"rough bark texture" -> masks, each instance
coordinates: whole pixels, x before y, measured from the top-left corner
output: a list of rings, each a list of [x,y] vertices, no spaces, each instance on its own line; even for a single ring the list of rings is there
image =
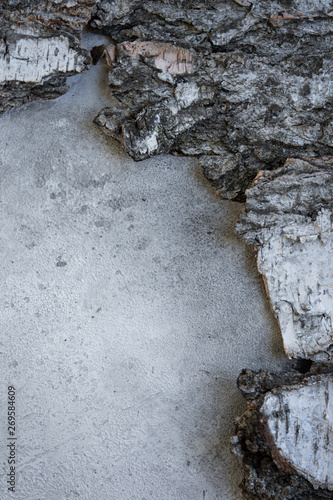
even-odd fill
[[[78,0],[60,1],[34,0],[29,1],[7,0],[0,2],[0,113],[29,101],[40,98],[54,98],[67,91],[66,77],[84,70],[91,59],[89,54],[81,48],[80,43],[82,29],[88,22],[91,16],[92,8],[95,2]]]
[[[333,158],[329,157],[324,159],[288,160],[285,166],[272,172],[264,171],[259,174],[254,187],[247,191],[246,213],[240,217],[236,230],[247,243],[256,245],[258,249],[257,258],[259,272],[263,275],[268,294],[280,324],[287,356],[325,360],[333,358],[333,262],[332,255],[333,243],[332,224],[333,192]]]
[[[333,140],[332,117],[332,82],[333,2],[326,0],[312,2],[301,0],[265,2],[260,0],[186,1],[174,0],[141,2],[136,0],[98,1],[91,26],[103,29],[113,40],[112,54],[109,83],[113,93],[121,103],[117,110],[103,109],[95,121],[108,133],[122,141],[125,149],[136,161],[161,152],[173,152],[199,156],[206,175],[226,198],[240,199],[259,169],[272,169],[281,166],[288,157],[324,156],[332,153]],[[156,53],[160,43],[169,44],[161,58],[168,59],[168,52],[178,52],[178,59],[184,71],[175,73],[166,65],[156,64]],[[151,49],[141,53],[133,48],[138,40],[149,42]],[[190,53],[191,65],[185,62]]]
[[[106,132],[119,139],[128,153],[137,160],[162,152],[169,152],[198,156],[206,174],[223,196],[232,199],[243,199],[244,192],[260,169],[272,169],[281,166],[287,157],[320,156],[332,154],[333,139],[332,118],[332,27],[333,3],[328,0],[313,2],[306,0],[279,1],[245,0],[200,1],[165,0],[141,2],[137,0],[93,1],[73,0],[35,1],[3,0],[0,4],[0,112],[33,99],[55,97],[67,91],[65,76],[84,70],[88,56],[79,46],[80,33],[90,20],[93,28],[101,29],[111,37],[114,44],[105,50],[110,68],[110,87],[120,103],[118,109],[103,109],[96,121]]]
[[[245,477],[241,485],[245,499],[252,500],[272,499],[287,500],[299,500],[332,499],[333,477],[332,416],[333,378],[332,368],[318,365],[305,374],[294,372],[282,374],[271,374],[263,371],[255,372],[244,370],[238,380],[239,387],[248,401],[248,406],[244,415],[236,420],[236,434],[232,440],[234,452],[243,460]]]

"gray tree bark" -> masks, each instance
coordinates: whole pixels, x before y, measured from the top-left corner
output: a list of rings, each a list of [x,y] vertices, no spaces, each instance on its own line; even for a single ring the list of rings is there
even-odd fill
[[[90,61],[90,54],[81,48],[80,43],[82,29],[89,22],[94,2],[80,0],[72,1],[22,0],[0,1],[0,114],[5,111],[36,99],[48,99],[57,97],[67,91],[68,87],[66,83],[67,76],[79,73],[86,69]]]
[[[329,368],[319,365],[314,365],[311,370],[305,374],[294,372],[282,374],[271,374],[263,371],[255,372],[245,369],[239,377],[238,386],[248,401],[247,411],[236,420],[236,434],[232,439],[233,450],[243,461],[245,477],[241,485],[245,500],[277,500],[304,500],[333,499],[333,450],[332,443],[333,435],[332,424],[333,408],[332,404],[333,390],[333,375]]]
[[[237,232],[246,242],[257,246],[257,259],[259,271],[263,276],[268,294],[280,325],[286,354],[290,357],[310,358],[320,360],[333,360],[333,260],[332,256],[333,242],[332,226],[333,190],[333,157],[322,159],[288,160],[284,167],[271,172],[266,171],[259,173],[254,187],[247,191],[246,213],[241,216],[236,228]]]
[[[230,199],[244,199],[244,192],[260,169],[272,169],[282,166],[288,157],[316,157],[332,154],[332,87],[333,65],[331,48],[333,40],[332,20],[333,6],[332,1],[309,2],[305,0],[279,1],[241,0],[205,1],[148,1],[144,3],[134,0],[112,2],[99,1],[91,24],[109,34],[113,41],[109,82],[113,95],[120,101],[119,109],[104,109],[95,120],[105,132],[119,139],[128,153],[137,160],[163,152],[198,156],[206,174],[223,196]],[[184,71],[175,72],[168,66],[159,64],[156,57],[156,47],[161,42],[171,44],[161,57],[168,59],[171,51],[177,52]],[[150,49],[140,53],[132,47],[139,41],[150,42]],[[191,58],[191,64],[186,63],[186,58]]]
[[[32,0],[3,0],[0,4],[0,112],[34,99],[55,97],[66,91],[66,76],[85,70],[89,61],[87,53],[80,48],[81,30],[89,23],[95,29],[100,29],[111,37],[113,45],[110,49],[110,87],[120,103],[118,109],[103,110],[95,121],[103,130],[120,140],[128,153],[137,160],[163,152],[198,156],[205,173],[223,197],[240,200],[259,170],[279,168],[288,157],[317,157],[332,154],[333,139],[332,122],[332,82],[333,68],[331,47],[333,41],[332,20],[333,6],[331,1],[310,2],[302,0],[264,2],[260,0],[208,0],[204,2],[197,0],[149,0],[143,3],[138,0],[93,1],[75,0]],[[144,51],[138,50],[138,43],[149,42]],[[160,62],[176,56],[175,64]],[[167,44],[158,58],[156,53],[163,44]]]

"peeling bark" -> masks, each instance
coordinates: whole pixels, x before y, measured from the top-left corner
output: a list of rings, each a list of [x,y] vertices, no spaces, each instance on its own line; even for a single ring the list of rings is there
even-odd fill
[[[89,66],[90,55],[80,47],[80,40],[82,29],[89,21],[94,2],[84,1],[70,1],[50,2],[43,1],[2,1],[0,7],[0,113],[29,101],[41,98],[54,98],[67,91],[66,77],[81,72]]]
[[[125,149],[134,159],[139,160],[163,152],[198,156],[205,173],[224,198],[242,200],[246,189],[260,170],[279,168],[288,157],[319,157],[333,153],[332,90],[333,62],[331,48],[333,40],[331,1],[310,2],[303,0],[265,2],[244,0],[198,1],[164,0],[141,2],[137,0],[91,1],[85,0],[30,0],[1,1],[0,8],[0,112],[36,98],[52,98],[66,91],[66,76],[83,71],[89,62],[85,51],[80,48],[80,34],[87,23],[111,37],[113,45],[103,49],[110,68],[109,84],[114,95],[120,102],[118,109],[103,109],[95,121],[106,132],[121,141]]]
[[[248,406],[244,415],[236,420],[236,434],[232,440],[233,450],[243,461],[245,476],[241,486],[246,500],[276,499],[283,500],[300,500],[331,499],[333,494],[333,450],[332,445],[333,433],[332,426],[333,408],[332,404],[333,390],[333,375],[331,366],[315,365],[311,371],[304,374],[293,372],[282,374],[271,374],[263,371],[255,372],[244,370],[238,380],[239,387],[248,401]]]
[[[333,157],[320,159],[288,160],[285,166],[272,172],[264,171],[259,174],[253,188],[247,191],[246,213],[241,216],[236,228],[237,233],[248,243],[257,246],[257,260],[259,272],[263,275],[267,291],[281,328],[285,351],[288,356],[322,360],[333,359],[333,262],[332,255],[333,243],[332,224],[333,192]]]
[[[114,2],[100,1],[92,18],[92,26],[101,29],[112,37],[118,55],[110,68],[109,82],[113,95],[120,101],[119,109],[104,109],[96,119],[96,123],[106,132],[121,141],[126,151],[137,161],[165,151],[199,156],[206,175],[223,196],[230,199],[243,199],[245,190],[260,170],[280,167],[288,157],[326,156],[333,153],[332,94],[333,61],[331,48],[333,40],[332,6],[330,1],[311,2],[300,0],[288,2],[241,1],[225,0],[218,2],[149,1],[144,3],[132,0]],[[156,48],[162,43],[169,43],[177,52],[184,48],[192,53],[191,70],[182,74],[175,74],[167,68],[156,66]],[[147,49],[131,58],[131,51],[123,50],[126,44],[137,47],[143,43]]]

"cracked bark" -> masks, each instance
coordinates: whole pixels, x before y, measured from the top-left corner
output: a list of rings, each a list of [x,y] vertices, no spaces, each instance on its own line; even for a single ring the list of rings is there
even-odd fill
[[[333,494],[332,418],[333,374],[330,367],[317,364],[312,367],[310,371],[305,374],[294,372],[275,374],[245,370],[241,374],[238,380],[238,385],[248,403],[246,412],[236,420],[236,434],[232,439],[233,450],[243,461],[245,477],[241,485],[245,499],[250,500],[272,499],[287,500],[308,500],[331,499]]]
[[[272,172],[264,171],[259,174],[253,188],[247,191],[246,213],[240,217],[236,230],[245,241],[257,247],[257,260],[259,272],[263,275],[267,291],[280,325],[286,354],[290,357],[310,358],[320,360],[333,360],[333,285],[332,281],[333,271],[332,249],[333,245],[332,223],[333,175],[333,157],[328,157],[323,159],[304,159],[288,160],[283,167]]]
[[[332,154],[332,100],[331,83],[333,72],[331,47],[333,39],[331,2],[323,0],[312,4],[304,0],[288,2],[239,1],[227,0],[220,2],[149,1],[144,4],[134,1],[98,2],[91,25],[111,35],[117,55],[110,66],[109,84],[113,94],[120,102],[118,109],[103,109],[95,121],[105,132],[121,141],[126,150],[136,161],[165,151],[198,156],[205,173],[224,198],[244,200],[244,190],[249,186],[259,170],[280,168],[288,157],[322,156]],[[189,50],[193,56],[192,70],[176,74],[155,65],[154,50],[133,58],[129,51],[124,50],[124,42],[134,42],[138,40],[153,43],[167,42],[172,46]]]
[[[109,83],[113,94],[119,101],[118,109],[104,109],[95,121],[107,133],[121,141],[126,151],[136,160],[165,152],[198,156],[205,174],[224,198],[244,200],[244,191],[251,183],[259,170],[279,168],[288,157],[318,157],[331,154],[333,145],[331,84],[333,69],[331,49],[333,39],[331,2],[327,0],[313,3],[303,0],[263,2],[259,0],[185,1],[176,0],[140,2],[136,0],[97,1],[67,0],[49,2],[45,0],[1,2],[0,43],[0,60],[1,112],[36,98],[51,98],[66,92],[66,76],[83,71],[90,60],[80,46],[80,33],[89,22],[94,29],[100,29],[111,37],[116,55],[107,59],[110,64]],[[174,65],[158,64],[155,49],[162,44],[168,44],[170,50],[180,58],[177,72]],[[143,53],[127,50],[125,45],[143,43],[151,47]],[[191,63],[185,61],[190,53]],[[19,53],[26,53],[23,61]]]
[[[82,29],[89,21],[94,2],[84,1],[69,1],[49,2],[45,0],[23,1],[0,1],[0,113],[33,100],[42,98],[47,99],[54,98],[66,92],[68,88],[66,82],[67,76],[79,73],[86,69],[90,61],[90,55],[80,47],[80,41]]]
[[[333,332],[332,325],[333,303],[332,231],[333,157],[318,159],[289,159],[282,168],[271,171],[260,171],[252,188],[247,190],[245,213],[241,215],[236,227],[238,233],[247,243],[256,246],[258,269],[263,276],[267,292],[281,328],[285,351],[289,357],[328,361],[333,361]],[[332,404],[333,388],[333,364],[314,364],[309,372],[310,361],[299,360],[305,367],[305,374],[294,372],[283,374],[272,374],[244,370],[237,384],[248,401],[248,409],[242,417],[236,420],[236,435],[233,440],[234,451],[243,459],[245,477],[241,485],[246,499],[277,498],[285,500],[328,499],[333,498],[333,458],[332,438],[333,408]]]

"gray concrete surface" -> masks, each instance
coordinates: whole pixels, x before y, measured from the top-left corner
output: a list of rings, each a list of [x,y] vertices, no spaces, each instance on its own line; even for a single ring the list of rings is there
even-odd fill
[[[0,498],[22,500],[158,500],[240,500],[241,467],[228,450],[233,418],[243,412],[245,404],[235,385],[242,367],[274,369],[285,363],[280,336],[260,279],[252,252],[234,234],[234,226],[242,206],[220,200],[191,159],[163,155],[140,163],[133,162],[114,141],[108,141],[91,122],[102,106],[112,104],[106,85],[106,72],[100,64],[73,81],[69,93],[56,101],[34,103],[0,118],[1,205],[1,398],[1,467]],[[5,479],[8,469],[6,386],[15,385],[17,393],[16,494],[8,493]],[[86,45],[97,43],[92,35],[87,37]]]

